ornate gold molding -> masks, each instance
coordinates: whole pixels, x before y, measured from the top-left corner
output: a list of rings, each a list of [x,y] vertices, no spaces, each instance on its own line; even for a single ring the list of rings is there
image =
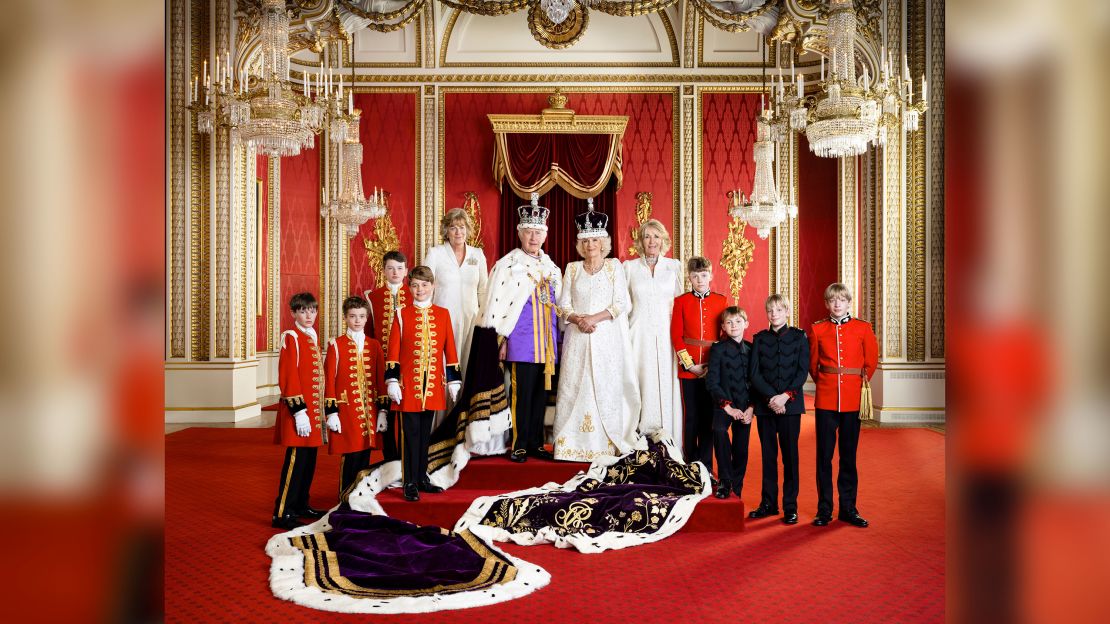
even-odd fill
[[[209,301],[210,268],[209,241],[210,170],[210,137],[197,132],[195,124],[190,124],[190,209],[189,240],[190,286],[189,291],[190,305],[189,316],[190,324],[189,357],[195,361],[208,360],[210,355]],[[209,50],[209,2],[191,2],[190,56],[193,75],[199,75]]]
[[[908,135],[908,159],[906,175],[906,275],[907,305],[906,314],[907,336],[906,357],[908,361],[924,361],[926,354],[926,296],[927,292],[926,271],[926,130],[920,130]],[[920,76],[926,71],[926,0],[908,0],[906,4],[906,45],[911,76]],[[928,129],[927,123],[921,126]]]
[[[380,289],[385,283],[384,275],[381,270],[383,256],[390,251],[400,249],[400,242],[391,218],[391,207],[388,200],[390,194],[386,191],[384,204],[386,211],[383,216],[374,221],[374,239],[363,237],[363,244],[367,252],[367,262],[375,277],[375,287]]]
[[[903,269],[902,238],[904,233],[903,224],[903,160],[904,146],[901,133],[891,133],[883,153],[885,163],[882,169],[883,184],[881,229],[883,233],[881,254],[882,270],[881,278],[882,290],[880,348],[884,358],[899,358],[903,356]],[[902,0],[887,0],[887,36],[888,53],[899,59],[903,48],[901,36],[902,18]]]
[[[188,181],[186,177],[187,165],[187,138],[189,134],[190,118],[185,107],[185,91],[188,80],[186,46],[187,32],[185,14],[186,0],[171,0],[170,7],[171,32],[170,37],[171,55],[169,117],[169,140],[170,148],[168,242],[169,240],[167,317],[167,357],[172,358],[186,358],[186,281],[187,239],[186,213],[188,208],[185,191]]]
[[[722,244],[720,263],[727,273],[729,277],[730,288],[734,304],[738,302],[739,293],[742,289],[747,270],[754,257],[754,243],[744,236],[744,231],[747,226],[746,222],[738,218],[732,218],[728,225],[728,233]],[[731,200],[732,191],[727,194]]]
[[[764,62],[706,62],[704,54],[704,38],[705,18],[699,16],[697,23],[697,51],[698,67],[717,68],[761,68],[765,66]],[[766,67],[771,68],[777,67],[778,59],[777,46],[771,46],[766,64]],[[770,2],[764,7],[773,6],[775,2]],[[748,29],[744,28],[737,31],[744,30]]]
[[[271,157],[268,161],[267,210],[268,263],[267,268],[269,277],[267,281],[268,293],[267,292],[268,305],[266,350],[272,352],[278,350],[279,326],[279,316],[282,312],[283,304],[281,300],[280,268],[281,248],[280,240],[281,206],[280,198],[281,190],[280,159]]]
[[[673,26],[665,12],[658,13],[666,33],[671,54],[671,61],[654,63],[632,62],[595,63],[589,62],[503,62],[447,62],[447,54],[450,40],[460,13],[459,9],[454,9],[448,19],[440,46],[439,63],[440,67],[598,67],[680,67],[679,49]],[[533,32],[533,36],[543,45],[550,47],[541,37],[546,34]],[[584,33],[589,21],[587,17],[583,22],[579,36]],[[444,2],[447,6],[452,6],[452,2]],[[556,44],[561,37],[555,36]],[[572,45],[573,41],[561,47]],[[509,13],[519,9],[504,12]],[[531,29],[531,19],[529,19]]]
[[[481,237],[482,224],[481,215],[481,209],[477,195],[474,192],[468,191],[464,193],[464,201],[463,208],[469,216],[473,224],[472,231],[468,232],[467,244],[474,247],[480,248],[484,248],[484,243]]]
[[[859,297],[857,274],[858,245],[857,240],[857,157],[838,158],[838,266],[838,280],[845,284],[855,297]]]
[[[652,193],[648,192],[638,192],[636,195],[636,205],[635,209],[636,217],[636,224],[629,228],[630,235],[633,245],[628,249],[628,253],[632,256],[637,256],[639,253],[636,247],[636,243],[639,242],[640,234],[640,228],[645,222],[651,218],[652,208]]]
[[[538,114],[487,114],[494,133],[540,133],[611,134],[623,135],[628,123],[628,116],[578,115],[573,110],[565,107],[567,100],[560,87],[556,87],[555,91],[548,99],[550,107],[544,109]]]
[[[929,83],[931,108],[926,119],[926,131],[929,138],[930,194],[928,205],[930,224],[930,296],[931,300],[930,333],[930,357],[935,358],[945,358],[945,141],[944,88],[945,80],[945,2],[931,2],[929,59],[930,69]]]

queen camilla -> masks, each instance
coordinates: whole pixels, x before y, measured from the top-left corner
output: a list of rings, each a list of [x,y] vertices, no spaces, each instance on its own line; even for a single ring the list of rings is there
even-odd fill
[[[637,445],[636,429],[640,398],[630,353],[626,315],[630,307],[624,271],[618,260],[607,257],[611,250],[611,239],[607,231],[608,217],[593,210],[593,202],[590,198],[588,211],[575,218],[578,231],[577,251],[584,260],[568,263],[563,279],[563,289],[558,301],[561,314],[568,325],[564,338],[554,426],[554,455],[557,460],[592,461],[598,457],[624,455]]]

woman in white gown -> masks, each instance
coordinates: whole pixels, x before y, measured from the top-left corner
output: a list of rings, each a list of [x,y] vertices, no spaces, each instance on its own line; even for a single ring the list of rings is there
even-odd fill
[[[680,449],[682,444],[683,416],[677,370],[677,364],[669,333],[674,299],[684,292],[683,270],[679,260],[665,256],[670,246],[670,238],[664,226],[658,220],[650,219],[641,226],[636,247],[641,257],[623,262],[628,283],[632,308],[629,318],[632,361],[636,362],[636,370],[641,402],[641,409],[638,427],[641,433],[646,434],[662,429]]]
[[[606,231],[607,216],[593,211],[591,200],[590,211],[575,218],[579,230],[577,248],[584,261],[571,262],[566,269],[558,305],[567,325],[563,341],[554,427],[554,459],[587,462],[602,456],[623,455],[638,445],[644,447],[643,441],[636,436],[639,401],[629,344],[626,318],[629,308],[627,285],[619,260],[606,258],[611,249],[611,240]]]
[[[441,235],[444,242],[429,249],[422,263],[432,269],[437,281],[432,303],[445,308],[450,312],[461,374],[465,377],[474,323],[479,313],[480,302],[485,302],[488,276],[486,259],[482,249],[465,244],[472,227],[470,216],[461,208],[453,208],[445,213],[441,221]]]

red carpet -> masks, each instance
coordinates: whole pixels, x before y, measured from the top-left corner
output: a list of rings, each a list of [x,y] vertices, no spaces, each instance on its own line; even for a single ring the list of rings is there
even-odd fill
[[[684,622],[938,622],[944,618],[945,544],[944,437],[924,429],[863,430],[860,445],[860,511],[873,525],[864,531],[835,521],[826,529],[807,525],[816,509],[812,415],[804,419],[801,441],[801,524],[787,528],[776,518],[741,522],[741,510],[759,503],[759,449],[753,430],[743,508],[736,498],[704,501],[683,531],[659,543],[591,556],[544,546],[501,545],[509,552],[546,568],[552,575],[551,585],[529,596],[504,604],[467,610],[404,616],[352,616],[316,611],[273,598],[268,587],[269,559],[262,548],[274,531],[268,526],[283,452],[268,429],[188,429],[166,437],[166,613],[168,621],[287,622],[508,622],[538,619],[553,622],[613,621]],[[402,502],[394,492],[382,494],[383,506],[396,517],[416,521],[433,517],[449,527],[475,495],[496,493],[541,484],[530,479],[563,481],[585,465],[531,461],[519,466],[498,458],[483,458],[468,467],[456,489],[414,504]],[[320,453],[311,504],[322,509],[334,505],[337,496],[338,458]]]

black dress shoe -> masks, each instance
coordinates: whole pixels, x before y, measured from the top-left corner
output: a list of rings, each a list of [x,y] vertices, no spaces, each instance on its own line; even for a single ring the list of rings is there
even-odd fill
[[[551,461],[554,460],[554,456],[552,452],[548,451],[544,448],[540,448],[528,452],[528,456],[533,457],[539,459]]]
[[[841,513],[838,515],[838,519],[860,528],[865,528],[869,526],[869,522],[858,515],[858,511],[853,510],[853,511],[846,513]]]
[[[831,515],[818,514],[820,515],[816,516],[812,523],[815,526],[827,526],[831,521]]]
[[[758,519],[778,514],[779,513],[778,509],[761,505],[749,513],[749,518],[754,519]]]
[[[306,506],[293,512],[293,514],[301,518],[307,518],[315,520],[323,517],[328,512]]]
[[[527,455],[525,451],[521,450],[513,451],[509,457],[510,461],[517,463],[523,463],[527,461]]]
[[[417,485],[409,483],[411,484],[405,484],[403,490],[403,494],[406,501],[414,502],[419,500],[420,498]]]
[[[444,488],[437,486],[433,484],[429,481],[425,481],[418,485],[418,489],[420,492],[431,493],[435,494],[444,492]]]
[[[731,484],[726,481],[722,481],[718,486],[715,493],[715,497],[719,499],[726,499],[729,497],[731,490]]]
[[[287,514],[282,516],[273,516],[271,526],[274,528],[282,529],[288,531],[304,525],[301,521],[291,514]]]
[[[798,524],[798,517],[797,513],[786,513],[782,519],[783,524],[790,525]]]

